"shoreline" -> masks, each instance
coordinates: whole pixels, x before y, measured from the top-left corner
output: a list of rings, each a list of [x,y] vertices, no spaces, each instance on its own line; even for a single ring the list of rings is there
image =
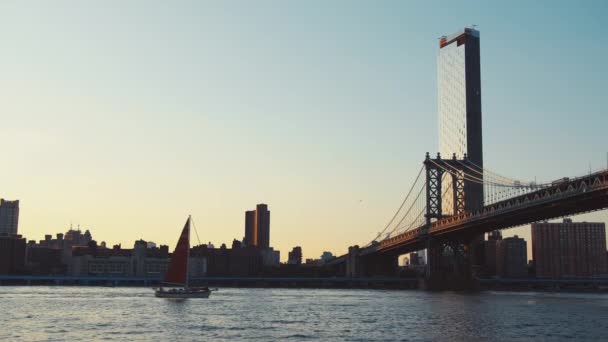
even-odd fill
[[[268,277],[206,277],[192,279],[190,284],[194,286],[226,287],[231,288],[276,288],[329,289],[366,289],[389,290],[423,290],[419,278],[306,278],[284,277],[280,278]],[[608,293],[608,279],[527,279],[479,279],[473,292],[484,291],[527,292],[547,292],[602,293]],[[7,286],[81,286],[104,287],[157,287],[161,284],[158,278],[87,277],[55,276],[0,276],[0,287]],[[458,292],[472,292],[465,290],[459,289]],[[449,288],[442,291],[455,291]]]

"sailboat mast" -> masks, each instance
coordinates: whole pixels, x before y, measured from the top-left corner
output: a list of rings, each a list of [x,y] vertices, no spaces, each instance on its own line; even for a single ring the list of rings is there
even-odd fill
[[[188,222],[188,231],[187,236],[188,234],[187,244],[187,248],[186,267],[186,279],[185,288],[189,288],[189,268],[190,248],[190,240],[191,220],[191,215],[189,215]]]

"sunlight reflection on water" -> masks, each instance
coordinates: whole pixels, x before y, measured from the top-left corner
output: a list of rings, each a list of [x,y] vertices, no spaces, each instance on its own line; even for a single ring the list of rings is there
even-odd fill
[[[608,295],[598,294],[525,293],[488,292],[479,294],[433,293],[417,291],[343,290],[307,289],[241,289],[223,288],[208,299],[194,299],[179,301],[155,298],[151,289],[142,288],[68,287],[0,287],[0,300],[3,316],[0,332],[0,340],[173,340],[190,341],[212,339],[222,341],[269,340],[376,341],[489,340],[523,340],[542,339],[554,341],[575,338],[579,340],[597,340],[605,337],[608,330],[606,311],[608,304]]]

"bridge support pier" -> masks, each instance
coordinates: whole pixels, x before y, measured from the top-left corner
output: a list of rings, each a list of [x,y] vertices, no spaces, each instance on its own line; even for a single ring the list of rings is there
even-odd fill
[[[359,251],[360,250],[359,246],[353,246],[349,248],[346,261],[346,269],[345,276],[349,278],[358,278],[361,274],[361,269]]]
[[[397,275],[398,271],[398,256],[390,254],[382,254],[360,255],[360,249],[358,246],[349,247],[346,262],[346,272],[345,276],[350,278],[369,277],[379,276],[392,277]]]
[[[398,275],[398,256],[389,254],[375,254],[372,256],[367,256],[362,258],[361,262],[362,268],[361,268],[363,276],[368,277],[380,276],[387,277],[393,277]]]
[[[443,290],[474,290],[478,289],[478,285],[475,279],[471,259],[472,255],[471,251],[470,244],[459,241],[441,240],[428,238],[426,245],[427,247],[427,267],[425,275],[420,284],[421,289],[438,291]]]

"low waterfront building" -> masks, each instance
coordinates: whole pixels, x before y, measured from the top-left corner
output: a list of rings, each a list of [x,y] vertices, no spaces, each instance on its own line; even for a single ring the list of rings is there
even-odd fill
[[[322,263],[326,263],[331,261],[336,258],[335,257],[331,252],[327,251],[323,252],[320,258],[322,261]]]
[[[123,277],[149,277],[154,278],[161,277],[166,272],[170,258],[167,246],[148,248],[146,241],[140,240],[135,242],[133,249],[124,249],[117,245],[111,249],[98,247],[95,243],[90,243],[89,246],[75,246],[72,251],[71,263],[68,265],[69,275],[76,276],[100,276]]]
[[[482,242],[483,246],[482,248],[484,256],[483,258],[484,264],[483,262],[482,272],[484,276],[491,277],[497,275],[497,247],[498,243],[502,240],[502,235],[500,231],[496,230],[489,233],[487,238],[488,239]]]
[[[301,265],[302,263],[302,250],[300,246],[298,246],[293,248],[291,252],[288,253],[288,264],[297,265]]]
[[[275,267],[280,265],[280,251],[276,251],[271,247],[267,249],[263,249],[260,251],[262,255],[263,262],[263,266],[266,267]]]
[[[255,276],[261,274],[264,267],[264,252],[268,250],[250,246],[243,246],[238,240],[234,240],[232,248],[228,248],[223,243],[220,248],[211,248],[206,245],[202,245],[191,248],[191,256],[195,256],[206,260],[206,274],[210,276]]]
[[[25,272],[26,250],[26,240],[19,235],[0,235],[0,275],[21,274]]]
[[[62,261],[62,249],[47,247],[30,247],[30,243],[34,241],[29,241],[27,249],[27,262],[26,267],[29,273],[35,275],[63,275],[66,273],[67,267]]]
[[[608,264],[606,256],[606,234],[605,223],[579,222],[574,222],[570,219],[564,219],[562,223],[551,223],[545,222],[532,224],[532,242],[533,258],[537,278],[569,278],[592,277],[603,277],[608,276]]]
[[[496,262],[496,271],[497,275],[503,278],[524,278],[528,276],[527,263],[527,244],[525,240],[516,236],[503,239],[497,241],[495,258]]]

